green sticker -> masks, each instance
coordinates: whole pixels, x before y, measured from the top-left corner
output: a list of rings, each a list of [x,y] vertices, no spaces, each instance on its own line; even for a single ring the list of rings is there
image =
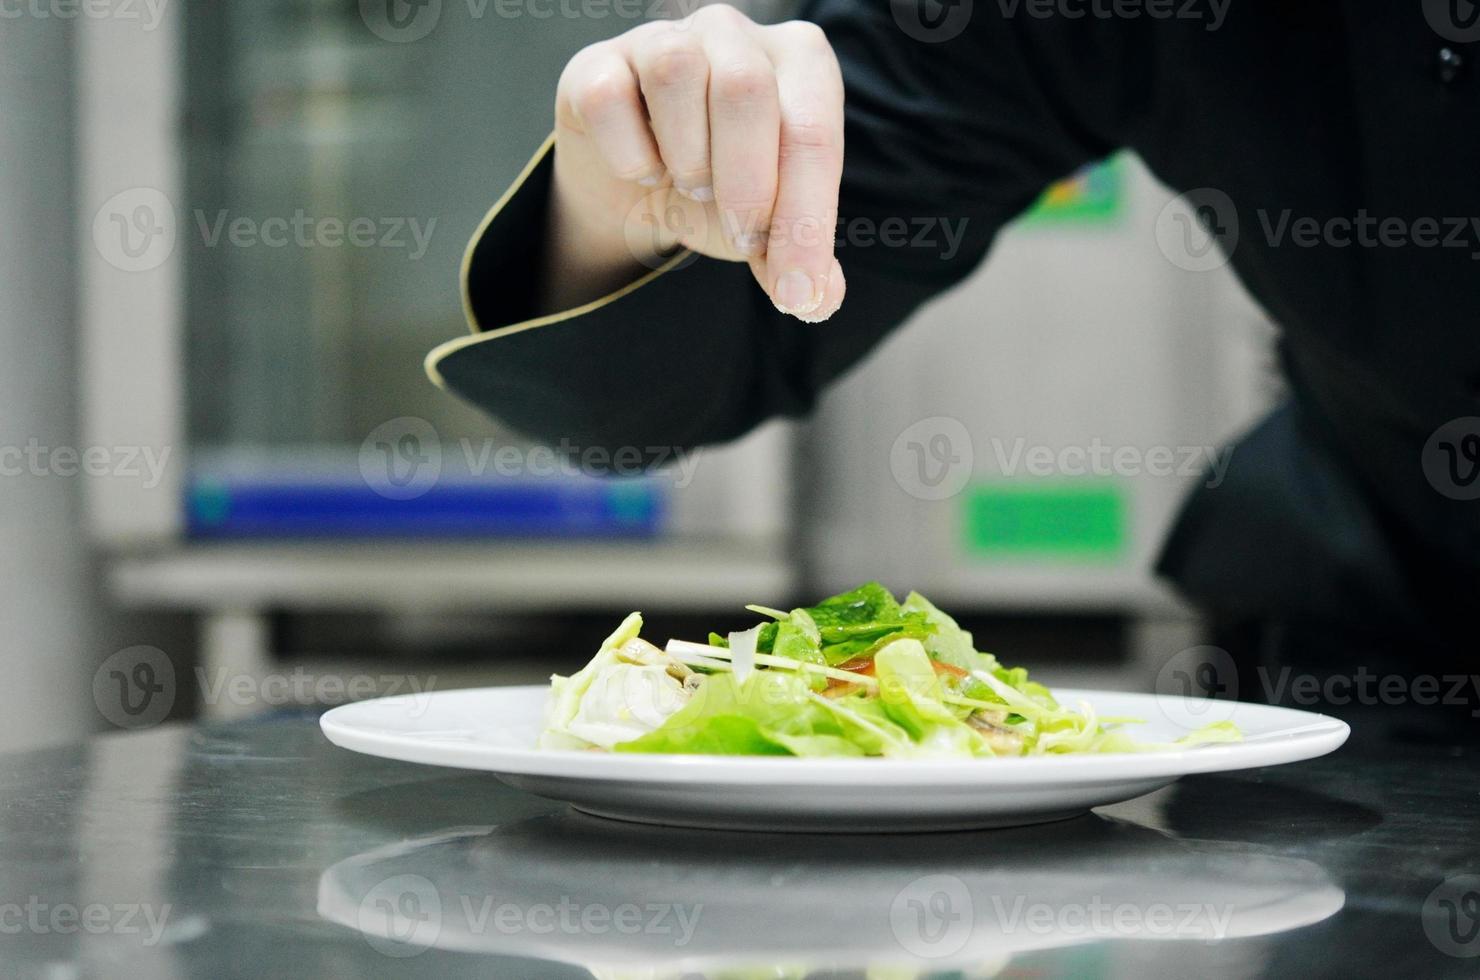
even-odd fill
[[[963,497],[963,542],[968,553],[980,557],[1090,559],[1112,559],[1123,553],[1127,540],[1127,503],[1124,490],[1114,482],[1098,480],[1045,485],[983,484],[972,487]]]
[[[1123,197],[1124,167],[1119,158],[1111,158],[1084,168],[1074,175],[1051,186],[1023,218],[1023,224],[1034,225],[1069,223],[1090,224],[1107,224],[1115,222],[1121,214]]]

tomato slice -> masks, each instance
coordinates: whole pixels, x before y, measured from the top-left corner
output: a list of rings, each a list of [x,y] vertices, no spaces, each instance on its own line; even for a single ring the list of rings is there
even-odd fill
[[[869,676],[875,676],[875,663],[873,657],[860,657],[835,665],[837,669]]]
[[[860,657],[837,664],[836,669],[865,676],[875,676],[874,660],[870,657]],[[836,677],[830,677],[826,687],[822,693],[826,696],[833,696],[846,691],[853,690],[861,686]]]
[[[875,676],[875,663],[873,657],[860,657],[835,665],[837,669],[869,676]],[[937,674],[944,674],[960,679],[969,677],[969,672],[955,666],[931,659],[931,663]]]

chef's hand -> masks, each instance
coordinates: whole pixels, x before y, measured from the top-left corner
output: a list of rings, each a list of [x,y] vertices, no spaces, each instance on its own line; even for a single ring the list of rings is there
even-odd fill
[[[648,23],[577,52],[563,72],[556,100],[557,143],[545,290],[546,301],[559,309],[588,301],[660,264],[660,256],[680,245],[716,259],[747,262],[758,283],[780,310],[811,322],[831,317],[843,300],[846,282],[832,249],[843,158],[843,88],[837,61],[821,29],[803,21],[761,27],[728,5],[706,6],[684,20]]]

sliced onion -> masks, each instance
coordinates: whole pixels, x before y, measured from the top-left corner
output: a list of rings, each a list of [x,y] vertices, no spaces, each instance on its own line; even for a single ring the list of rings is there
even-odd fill
[[[728,635],[728,639],[731,653],[731,663],[736,682],[743,684],[755,669],[757,646],[760,626],[741,632],[733,632]]]

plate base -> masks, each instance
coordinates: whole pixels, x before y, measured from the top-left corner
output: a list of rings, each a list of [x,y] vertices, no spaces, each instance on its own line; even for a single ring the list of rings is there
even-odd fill
[[[1005,788],[999,793],[983,793],[980,787],[963,782],[905,792],[882,792],[863,783],[840,787],[781,785],[741,786],[702,782],[654,784],[615,780],[585,781],[518,774],[497,774],[502,781],[533,794],[570,804],[575,810],[598,817],[631,823],[728,831],[879,834],[958,831],[1014,827],[1061,821],[1087,813],[1092,807],[1134,798],[1173,782],[1174,777],[1061,786],[1049,794],[1032,787]]]
[[[829,824],[801,825],[780,815],[728,815],[724,817],[613,811],[572,804],[571,808],[579,813],[602,819],[652,826],[664,826],[706,830],[760,833],[877,834],[936,833],[1001,829],[1065,821],[1089,814],[1088,809],[1039,813],[1018,813],[1010,815],[988,815],[961,819],[935,819],[927,815],[915,815],[906,826],[895,820],[885,823],[876,823],[859,819],[857,815],[841,816]]]

